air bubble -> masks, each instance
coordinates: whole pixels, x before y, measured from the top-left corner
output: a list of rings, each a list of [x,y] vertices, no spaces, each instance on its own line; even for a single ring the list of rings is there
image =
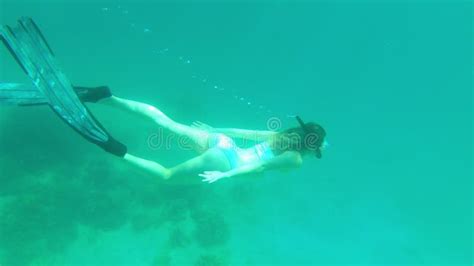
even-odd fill
[[[163,54],[169,51],[169,49],[167,48],[163,49],[160,50],[155,52],[155,53],[159,54]]]

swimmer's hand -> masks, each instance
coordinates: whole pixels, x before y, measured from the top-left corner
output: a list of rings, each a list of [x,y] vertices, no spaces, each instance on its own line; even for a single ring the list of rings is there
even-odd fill
[[[196,122],[193,122],[191,126],[194,128],[195,128],[210,132],[214,132],[216,130],[211,126],[209,125],[199,121],[194,121]]]
[[[227,173],[218,171],[206,171],[202,174],[199,174],[199,176],[203,178],[202,182],[203,182],[213,183],[221,179],[225,178],[230,177]]]

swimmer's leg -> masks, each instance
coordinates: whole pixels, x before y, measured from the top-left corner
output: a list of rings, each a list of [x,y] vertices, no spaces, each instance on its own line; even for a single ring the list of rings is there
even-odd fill
[[[127,153],[124,157],[125,160],[143,172],[149,175],[154,176],[166,181],[167,183],[178,184],[193,184],[200,183],[201,179],[197,175],[208,170],[228,171],[230,168],[228,161],[224,155],[219,151],[212,148],[201,155],[193,158],[172,168],[167,168],[158,163],[137,157]]]
[[[132,165],[143,172],[148,175],[155,176],[156,176],[165,180],[169,178],[170,174],[170,170],[166,168],[160,164],[155,162],[137,157],[128,153],[124,155],[124,159]]]
[[[100,102],[126,111],[140,116],[150,120],[178,135],[188,137],[198,148],[198,149],[203,151],[208,148],[208,142],[209,134],[207,131],[191,127],[174,121],[157,108],[153,106],[143,103],[120,98],[115,96],[112,96],[100,101]]]

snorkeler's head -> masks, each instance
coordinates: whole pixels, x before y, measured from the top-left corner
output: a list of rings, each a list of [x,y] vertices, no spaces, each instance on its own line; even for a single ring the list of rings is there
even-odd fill
[[[324,144],[324,140],[326,136],[326,132],[324,128],[320,125],[316,123],[312,122],[308,123],[304,123],[302,119],[299,116],[295,116],[300,126],[304,133],[303,140],[304,141],[303,145],[310,151],[314,151],[316,157],[320,159],[322,157],[321,150]]]
[[[300,126],[288,129],[279,133],[277,138],[273,145],[274,150],[279,154],[290,150],[299,152],[303,155],[309,154],[311,153],[315,154],[317,158],[321,158],[322,154],[321,150],[324,148],[325,144],[326,131],[321,125],[312,122],[308,123],[304,123],[301,118],[297,116],[296,118]]]
[[[324,140],[326,136],[326,132],[322,126],[316,123],[311,122],[305,124],[305,129],[302,129],[306,132],[303,138],[304,143],[303,144],[308,150],[314,152],[317,158],[319,159],[322,157],[321,148],[322,148],[324,144]]]

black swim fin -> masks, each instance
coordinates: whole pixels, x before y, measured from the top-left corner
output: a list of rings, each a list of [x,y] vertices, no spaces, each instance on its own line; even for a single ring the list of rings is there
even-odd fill
[[[44,37],[36,25],[31,18],[21,18],[18,22],[18,26],[14,28],[3,26],[0,30],[1,37],[10,52],[30,78],[35,86],[47,101],[47,103],[59,117],[76,131],[89,141],[101,147],[105,150],[115,155],[122,157],[126,154],[127,149],[126,146],[112,138],[102,126],[82,103],[70,82],[62,71]]]
[[[23,84],[11,83],[0,83],[0,104],[13,105],[25,106],[40,105],[47,105],[47,100],[44,96],[36,87],[32,85],[28,86]]]
[[[27,106],[46,105],[48,104],[48,99],[33,85],[29,85],[14,83],[0,83],[0,104],[9,105]],[[82,103],[86,102],[95,103],[103,99],[108,98],[112,96],[110,89],[106,86],[92,87],[87,87],[73,86],[73,88]]]

